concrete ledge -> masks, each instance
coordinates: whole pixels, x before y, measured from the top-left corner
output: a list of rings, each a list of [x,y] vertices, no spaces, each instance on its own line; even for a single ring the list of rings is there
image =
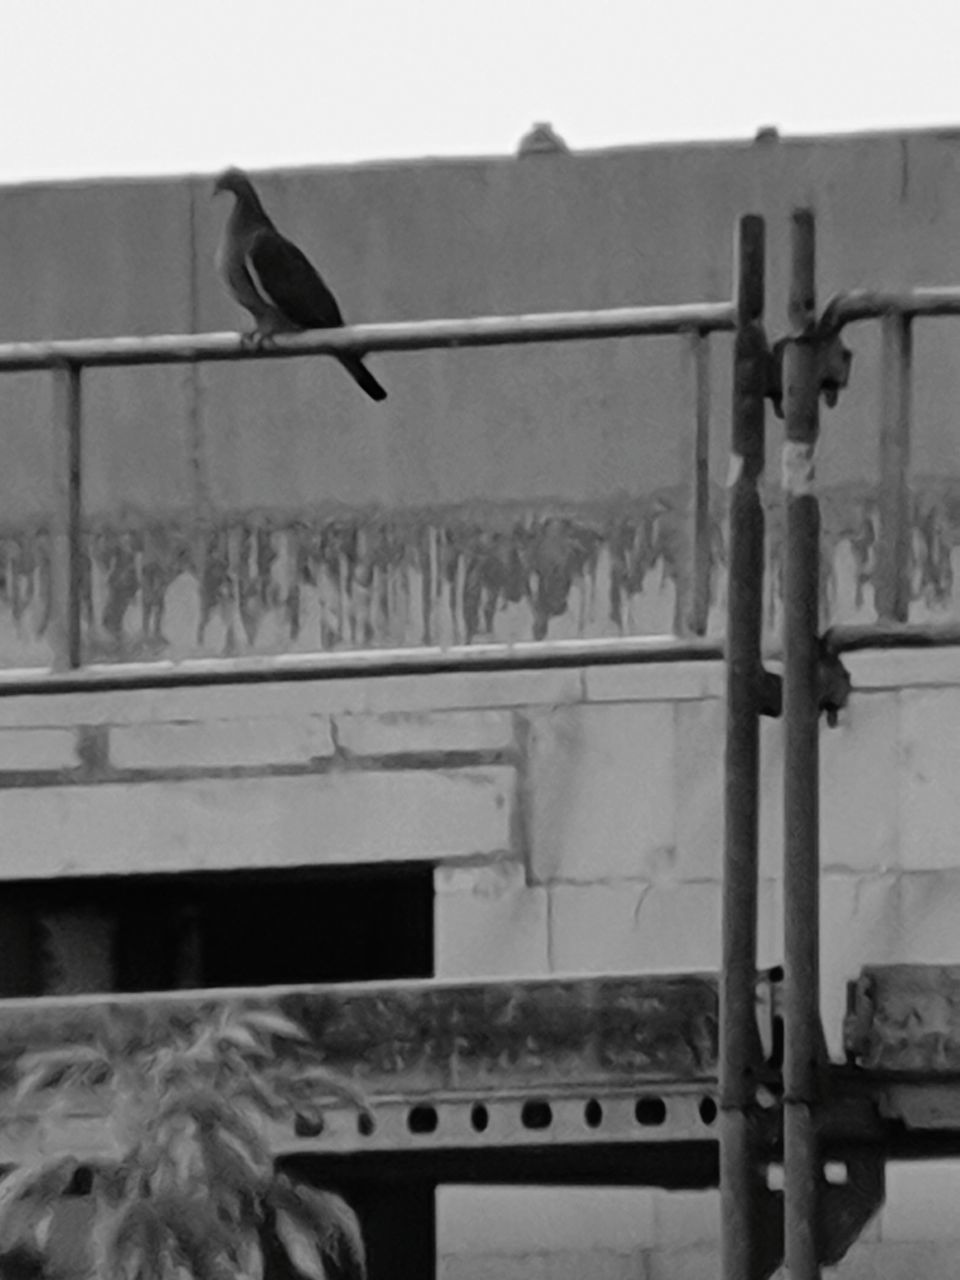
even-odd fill
[[[77,750],[77,732],[71,728],[26,728],[22,729],[0,730],[0,771],[14,772],[47,770],[58,771],[74,769],[80,763]]]
[[[343,715],[336,716],[335,729],[338,746],[346,753],[362,756],[384,756],[407,753],[500,751],[510,748],[514,742],[513,716],[509,711],[477,709],[470,711],[460,711]]]
[[[334,747],[329,718],[318,716],[301,716],[287,719],[272,718],[200,721],[193,723],[151,723],[113,727],[109,733],[109,761],[116,769],[207,768],[241,766],[307,765],[313,759],[333,756]]]
[[[102,784],[95,786],[17,788],[0,792],[0,822],[5,836],[0,857],[0,877],[14,879],[61,876],[412,861],[435,861],[497,855],[510,848],[515,772],[508,767],[440,771],[336,772],[323,775]]]
[[[587,667],[584,672],[585,696],[588,701],[652,701],[715,698],[723,697],[725,683],[722,663],[709,661],[684,662],[646,663]]]

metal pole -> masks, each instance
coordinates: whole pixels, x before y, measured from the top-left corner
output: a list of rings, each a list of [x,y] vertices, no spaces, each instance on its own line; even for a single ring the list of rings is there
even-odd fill
[[[81,440],[81,369],[77,364],[67,363],[53,369],[54,396],[53,449],[55,462],[54,507],[51,524],[50,602],[49,622],[54,671],[74,670],[81,665],[81,475],[80,462]]]
[[[910,599],[910,563],[911,543],[909,471],[912,364],[912,328],[910,318],[901,314],[889,314],[882,322],[883,348],[882,421],[880,439],[880,523],[877,550],[876,610],[880,621],[906,622],[908,618]]]
[[[747,1280],[758,1273],[758,1174],[751,1140],[759,1046],[756,1018],[756,972],[759,782],[759,708],[763,598],[764,518],[759,489],[764,463],[766,344],[763,327],[765,234],[763,219],[749,215],[739,223],[737,251],[737,324],[734,360],[726,667],[725,827],[722,912],[722,961],[720,981],[720,1172],[722,1215],[721,1255],[723,1280]]]
[[[818,672],[820,514],[815,489],[815,449],[819,427],[819,347],[816,334],[815,229],[812,210],[798,210],[793,215],[789,315],[791,338],[786,347],[783,379],[786,437],[783,449],[783,481],[785,492],[784,647],[784,877],[785,1031],[784,1102],[785,1258],[791,1280],[819,1280],[818,1206],[821,1171],[815,1121],[820,1035],[819,992],[819,743]]]
[[[710,438],[710,335],[696,330],[689,337],[689,349],[693,372],[695,407],[695,449],[694,464],[692,588],[689,612],[684,621],[693,635],[704,635],[707,629],[710,601],[711,549],[709,468]]]
[[[734,329],[734,308],[731,302],[617,308],[602,310],[371,324],[278,335],[269,342],[255,345],[238,333],[219,333],[83,339],[46,342],[0,343],[0,373],[53,368],[69,363],[84,367],[108,367],[284,358],[349,352],[408,351],[464,347],[476,347],[677,334],[695,329],[703,332],[728,331]]]

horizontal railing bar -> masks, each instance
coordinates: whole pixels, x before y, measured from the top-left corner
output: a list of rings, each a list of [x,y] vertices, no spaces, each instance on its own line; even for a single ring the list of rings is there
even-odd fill
[[[0,670],[0,698],[36,693],[103,692],[133,689],[332,679],[384,677],[469,672],[521,671],[599,665],[720,661],[723,652],[721,641],[694,637],[644,636],[623,638],[548,641],[389,650],[385,649],[347,652],[185,660],[181,662],[148,662],[132,664],[94,664],[73,671],[51,672],[37,668]]]
[[[831,627],[824,636],[825,647],[831,652],[836,654],[868,650],[883,650],[897,648],[924,648],[960,646],[960,620],[941,623],[912,623],[844,624]]]
[[[238,333],[164,335],[0,344],[0,373],[46,369],[65,365],[93,367],[192,363],[334,354],[421,350],[676,334],[689,331],[710,332],[734,329],[735,317],[732,302],[622,308],[498,317],[432,320],[364,325],[280,335],[260,347]]]
[[[37,668],[0,669],[0,698],[39,693],[102,692],[157,688],[363,678],[369,679],[395,676],[542,670],[595,666],[721,661],[725,652],[722,640],[712,638],[657,636],[626,637],[430,647],[232,658],[214,658],[115,664],[91,664],[74,671],[55,672]],[[874,649],[960,646],[960,621],[928,624],[850,624],[831,627],[823,638],[827,649],[835,653]],[[779,644],[764,646],[764,660],[777,663],[782,659]]]
[[[960,286],[920,287],[898,292],[855,290],[835,295],[825,307],[820,324],[825,333],[837,333],[848,323],[897,314],[910,318],[923,317],[960,316]]]

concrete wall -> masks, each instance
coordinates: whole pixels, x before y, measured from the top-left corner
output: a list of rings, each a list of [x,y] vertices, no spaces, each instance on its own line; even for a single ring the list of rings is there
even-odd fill
[[[683,344],[661,341],[375,358],[390,395],[385,407],[368,404],[331,361],[93,373],[85,386],[86,656],[114,660],[670,630],[680,622],[689,573],[687,521],[694,406]],[[720,670],[701,665],[387,680],[0,699],[0,878],[417,859],[435,863],[437,972],[449,975],[714,968],[719,961],[722,711]],[[729,294],[732,227],[742,211],[769,217],[772,336],[783,330],[787,213],[801,200],[818,211],[821,289],[948,282],[960,278],[960,135],[922,135],[625,151],[265,175],[266,202],[323,267],[352,320],[392,319],[723,298]],[[960,661],[954,654],[902,654],[851,660],[857,692],[837,731],[824,731],[823,1015],[832,1049],[838,1049],[844,985],[868,961],[956,961],[960,882],[955,764],[960,746]],[[0,191],[0,340],[227,328],[240,322],[209,266],[222,211],[208,203],[208,180],[12,188]],[[450,1277],[700,1277],[717,1273],[717,1195],[482,1191],[447,1189],[439,1202],[444,1273]],[[9,465],[0,469],[0,664],[46,665],[51,503],[51,400],[44,377],[0,377],[0,418]],[[880,344],[870,328],[853,331],[854,386],[824,423],[824,616],[872,619]],[[950,324],[918,325],[913,465],[913,617],[957,614],[960,368]],[[954,1277],[956,1168],[934,1165],[893,1171],[888,1205],[841,1270],[847,1275]],[[782,959],[779,805],[782,727],[764,724],[761,962]],[[729,342],[713,342],[714,632],[724,606],[723,488],[729,427]],[[780,544],[775,483],[770,483],[769,620],[774,627]]]
[[[85,632],[88,657],[123,659],[662,631],[681,625],[689,583],[688,516],[694,409],[688,357],[681,341],[658,340],[378,357],[373,362],[391,392],[385,406],[371,405],[331,360],[98,372],[87,378],[84,504],[88,519]],[[320,262],[352,320],[372,320],[722,299],[730,295],[732,230],[737,216],[752,209],[770,219],[770,333],[783,332],[788,210],[802,200],[818,211],[821,289],[945,282],[960,278],[960,135],[934,134],[630,149],[604,153],[372,166],[263,175],[260,187],[273,214]],[[210,264],[225,209],[210,202],[208,179],[11,187],[0,190],[0,340],[228,328],[242,323]],[[0,469],[0,663],[46,664],[47,534],[52,497],[50,391],[39,374],[0,378],[0,413],[10,465]],[[825,612],[846,620],[873,616],[879,337],[870,326],[854,331],[855,386],[827,421],[820,469],[825,487]],[[959,458],[955,424],[960,378],[951,324],[919,324],[912,488],[914,615],[954,614]],[[729,340],[713,342],[713,631],[722,624],[724,587],[723,493],[729,425]],[[768,550],[774,582],[780,553],[776,526]]]
[[[437,973],[452,976],[714,969],[719,965],[723,673],[716,663],[206,688],[202,690],[16,697],[0,699],[0,877],[6,879],[309,864],[425,860],[435,863]],[[960,654],[903,652],[851,658],[856,692],[837,729],[823,729],[823,1014],[830,1050],[839,1053],[845,984],[868,962],[956,962],[960,891],[956,763],[960,756]],[[716,1272],[717,1194],[480,1191],[474,1188],[440,1193],[440,1240],[446,1277],[573,1276],[589,1254],[601,1276],[703,1276]],[[954,1166],[903,1169],[892,1178],[890,1203],[841,1274],[906,1276],[922,1260],[925,1276],[952,1276],[956,1239],[946,1209],[960,1175]],[[760,962],[782,960],[781,832],[782,725],[767,721],[763,730]]]

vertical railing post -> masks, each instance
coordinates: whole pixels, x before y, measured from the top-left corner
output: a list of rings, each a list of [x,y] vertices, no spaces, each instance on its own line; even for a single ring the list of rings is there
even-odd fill
[[[65,363],[52,371],[54,394],[53,447],[55,476],[51,539],[50,611],[49,620],[54,670],[76,669],[81,663],[81,606],[82,584],[81,539],[81,368],[77,364]]]
[[[783,448],[783,482],[785,493],[785,547],[783,621],[784,681],[784,1009],[785,1031],[784,1100],[785,1258],[791,1280],[816,1280],[820,1275],[818,1252],[818,1214],[821,1168],[815,1122],[820,1045],[819,928],[819,736],[818,661],[820,556],[820,511],[815,489],[815,451],[819,428],[820,349],[817,337],[814,218],[811,210],[798,210],[793,214],[791,277],[789,300],[790,335],[784,354],[783,386],[786,436]]]
[[[880,442],[880,470],[879,527],[876,568],[876,609],[880,621],[906,622],[909,616],[911,540],[909,472],[912,365],[912,330],[910,318],[895,312],[883,319],[882,412]]]
[[[734,355],[732,445],[729,508],[726,667],[725,825],[722,913],[722,959],[720,983],[720,1174],[722,1213],[722,1280],[747,1280],[756,1275],[759,1242],[757,1168],[752,1139],[759,1043],[756,1019],[759,782],[759,730],[764,549],[764,518],[759,487],[764,467],[766,368],[766,341],[763,326],[765,295],[765,230],[762,218],[751,216],[741,219],[738,231],[736,282],[737,323]]]
[[[688,616],[685,620],[688,631],[695,635],[706,635],[709,614],[712,543],[710,520],[710,400],[711,396],[710,373],[710,339],[708,333],[693,331],[687,339],[693,375],[695,431],[693,507],[692,517],[693,539],[692,583]]]

